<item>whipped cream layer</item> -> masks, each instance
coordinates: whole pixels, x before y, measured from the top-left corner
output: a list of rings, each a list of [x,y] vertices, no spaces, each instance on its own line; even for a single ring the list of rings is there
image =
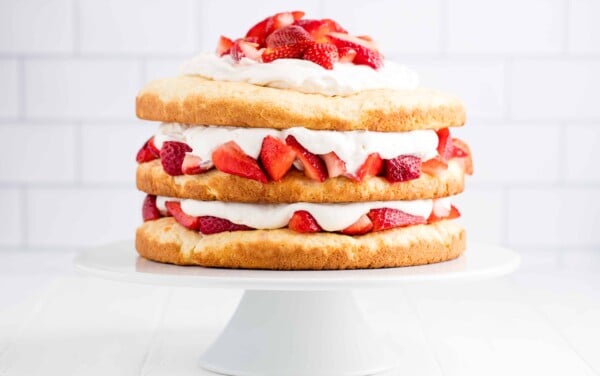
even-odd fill
[[[302,127],[296,127],[283,130],[264,128],[254,128],[203,126],[191,126],[174,123],[162,123],[154,137],[154,143],[159,150],[165,141],[177,141],[185,143],[192,148],[191,154],[199,157],[202,161],[202,168],[212,167],[212,153],[217,147],[230,141],[235,141],[245,153],[255,159],[259,156],[263,140],[268,134],[283,141],[289,135],[293,135],[303,147],[314,154],[321,155],[334,151],[340,159],[345,162],[348,173],[354,174],[364,162],[369,154],[378,152],[382,159],[391,159],[401,155],[412,155],[420,157],[424,161],[437,156],[438,135],[434,130],[417,130],[406,132],[390,132],[310,130]]]
[[[269,63],[261,63],[244,57],[238,64],[234,62],[229,54],[222,57],[212,54],[201,54],[185,62],[181,68],[181,73],[185,75],[198,75],[220,81],[227,81],[244,82],[257,85],[298,91],[305,93],[316,93],[331,96],[343,96],[371,89],[415,89],[418,84],[418,74],[404,66],[386,60],[384,66],[377,70],[365,65],[356,65],[349,63],[337,63],[332,70],[328,70],[310,61],[298,59],[279,59]]]
[[[396,209],[415,216],[420,216],[426,219],[430,216],[433,208],[433,199],[402,201],[381,201],[346,203],[308,203],[302,202],[290,204],[259,204],[213,201],[204,201],[164,197],[158,196],[156,202],[157,207],[164,216],[167,212],[165,202],[170,201],[180,201],[182,211],[191,216],[212,216],[226,219],[236,224],[245,225],[257,229],[274,229],[286,227],[294,212],[304,210],[312,215],[323,230],[332,232],[342,230],[353,224],[363,215],[367,214],[371,209],[386,208]],[[438,199],[441,204],[449,210],[451,206],[451,198],[447,197],[442,199]]]

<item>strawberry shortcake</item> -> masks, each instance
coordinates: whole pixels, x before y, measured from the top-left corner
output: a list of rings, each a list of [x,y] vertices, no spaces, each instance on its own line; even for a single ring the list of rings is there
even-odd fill
[[[136,232],[136,249],[143,257],[160,262],[211,267],[271,269],[345,269],[411,266],[450,260],[459,256],[466,248],[465,230],[454,220],[460,216],[452,198],[464,190],[464,176],[472,173],[471,153],[467,144],[451,135],[450,128],[464,125],[466,112],[460,100],[449,94],[418,87],[418,76],[405,66],[386,60],[371,37],[353,35],[332,19],[307,19],[301,11],[277,13],[257,23],[240,39],[219,38],[216,53],[202,54],[184,63],[181,76],[149,82],[137,96],[136,113],[142,119],[162,122],[157,131],[137,153],[137,187],[147,195],[143,203],[143,223]]]

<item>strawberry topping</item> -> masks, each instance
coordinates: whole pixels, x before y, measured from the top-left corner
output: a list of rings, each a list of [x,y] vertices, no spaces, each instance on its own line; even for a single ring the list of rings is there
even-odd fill
[[[274,48],[298,44],[305,44],[307,45],[313,43],[314,41],[310,34],[303,29],[302,27],[293,25],[289,25],[279,29],[275,31],[266,38],[266,46],[269,48]]]
[[[348,227],[342,230],[341,233],[349,235],[361,235],[370,232],[373,228],[373,224],[368,215],[362,215],[357,221]]]
[[[446,207],[441,200],[433,200],[433,207],[432,212],[430,216],[427,221],[429,223],[437,222],[443,219],[454,219],[460,217],[460,213],[455,206],[451,205],[450,204],[450,208]]]
[[[448,169],[448,164],[438,156],[437,157],[430,159],[426,161],[421,163],[421,170],[422,172],[432,176],[437,176]]]
[[[271,178],[276,181],[281,179],[290,169],[296,157],[295,151],[289,146],[280,140],[272,136],[268,135],[263,141],[260,154],[260,160],[263,166]]]
[[[453,147],[452,140],[450,137],[450,132],[448,128],[438,129],[437,133],[439,141],[437,149],[439,154],[445,161],[449,160],[452,156]]]
[[[216,168],[223,172],[259,181],[263,183],[267,183],[267,178],[255,159],[245,154],[241,148],[233,141],[231,141],[222,145],[213,151],[212,158],[214,164]]]
[[[262,53],[262,63],[268,63],[278,59],[291,58],[298,58],[302,56],[307,47],[307,44],[296,44],[294,45],[289,45],[280,47],[272,48],[266,48]]]
[[[168,174],[172,176],[177,176],[183,174],[182,167],[183,162],[187,152],[191,152],[192,150],[187,144],[179,142],[172,141],[168,141],[163,143],[162,150],[161,148],[160,155],[161,161],[164,171]]]
[[[202,216],[198,218],[198,230],[202,233],[206,235],[229,231],[252,230],[252,228],[245,225],[236,224],[226,219],[210,216]]]
[[[144,221],[154,220],[162,217],[162,216],[156,205],[156,196],[152,195],[146,195],[146,196],[143,202],[142,209],[142,216]]]
[[[160,154],[158,150],[154,145],[153,141],[154,137],[152,137],[144,143],[145,144],[141,147],[136,156],[136,160],[138,163],[142,163],[150,161],[159,158]]]
[[[372,231],[379,231],[397,227],[407,226],[417,224],[422,224],[426,223],[426,219],[420,216],[415,216],[396,209],[388,208],[382,208],[378,209],[372,209],[368,214],[369,219],[373,222],[373,227]]]
[[[356,171],[356,176],[349,176],[353,179],[359,181],[363,181],[367,177],[373,176],[377,176],[381,171],[384,164],[383,160],[378,153],[371,153],[367,158],[361,167]]]
[[[306,211],[296,211],[293,215],[288,224],[289,228],[297,232],[306,233],[318,232],[322,230],[312,215]]]
[[[336,46],[330,43],[313,43],[304,51],[303,58],[305,60],[311,61],[329,70],[333,69],[334,65],[339,59],[338,51]]]
[[[230,50],[233,44],[232,40],[224,36],[220,36],[217,47],[216,52],[218,56],[222,56],[230,53]]]
[[[346,166],[344,162],[339,158],[335,152],[331,152],[320,156],[325,163],[328,173],[328,177],[332,178],[346,174]]]
[[[174,217],[177,222],[183,226],[191,230],[198,230],[199,222],[198,217],[191,216],[184,213],[179,202],[175,201],[170,201],[165,203],[167,209],[169,214]]]
[[[194,175],[202,173],[206,171],[201,165],[202,160],[198,157],[190,154],[186,154],[183,161],[182,166],[182,170],[183,174],[188,175]]]
[[[338,48],[347,47],[356,50],[356,55],[353,61],[354,64],[363,65],[367,65],[375,69],[377,69],[383,66],[383,57],[376,49],[373,43],[360,38],[354,37],[350,35],[338,32],[333,32],[328,35],[333,44],[335,44]]]
[[[332,32],[336,32],[347,33],[347,31],[336,22],[330,19],[323,19],[319,20],[313,19],[301,19],[294,22],[294,24],[300,26],[306,30],[313,38],[317,43],[325,43],[329,42],[328,34]]]
[[[235,62],[238,62],[244,57],[260,62],[261,54],[258,49],[259,44],[252,41],[255,39],[245,38],[243,39],[238,39],[234,41],[230,49],[230,53],[232,58]]]
[[[294,136],[290,135],[286,137],[286,142],[295,152],[297,157],[301,162],[304,168],[304,172],[306,176],[312,179],[317,181],[322,182],[326,179],[327,175],[327,170],[323,161],[316,155],[311,153],[307,150],[298,142]]]
[[[453,149],[452,154],[452,158],[457,158],[461,163],[466,174],[471,175],[473,174],[473,165],[471,153],[469,146],[465,142],[460,139],[456,138],[452,138]]]
[[[410,155],[402,155],[389,160],[386,160],[384,169],[387,180],[393,182],[400,182],[419,178],[421,173],[421,159],[418,157]]]

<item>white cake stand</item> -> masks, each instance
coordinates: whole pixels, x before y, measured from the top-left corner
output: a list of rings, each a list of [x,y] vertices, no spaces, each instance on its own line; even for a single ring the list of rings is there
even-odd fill
[[[364,320],[351,293],[351,289],[396,287],[403,284],[426,281],[473,280],[496,277],[513,271],[519,266],[519,256],[513,251],[500,247],[469,242],[468,251],[458,259],[443,263],[404,268],[338,271],[277,271],[216,269],[197,267],[182,267],[152,262],[138,256],[131,242],[123,242],[81,252],[75,259],[76,269],[95,276],[120,281],[158,285],[242,289],[246,290],[235,312],[223,332],[201,357],[200,365],[207,370],[227,375],[246,376],[290,376],[294,375],[325,376],[372,375],[393,369],[402,359],[376,337]]]

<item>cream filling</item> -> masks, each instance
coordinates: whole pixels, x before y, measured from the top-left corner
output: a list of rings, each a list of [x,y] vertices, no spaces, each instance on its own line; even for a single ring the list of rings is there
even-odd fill
[[[305,93],[317,93],[329,96],[348,95],[370,89],[413,89],[417,87],[419,79],[417,74],[408,68],[390,61],[385,61],[384,66],[376,70],[364,65],[357,65],[349,63],[336,63],[333,70],[328,70],[310,61],[298,59],[279,59],[269,63],[260,63],[244,57],[239,63],[234,63],[230,55],[219,57],[214,54],[206,53],[197,56],[185,62],[180,70],[183,75],[198,75],[219,81],[226,81],[245,82],[257,85],[297,91]]]
[[[294,212],[304,210],[310,213],[315,219],[321,228],[326,231],[341,231],[356,222],[361,216],[368,213],[371,209],[388,208],[400,210],[406,213],[427,219],[433,211],[433,199],[402,201],[382,201],[347,203],[308,203],[302,202],[290,204],[263,204],[211,201],[204,201],[189,199],[182,199],[158,196],[156,202],[157,207],[164,216],[167,212],[165,202],[170,201],[177,201],[181,203],[181,208],[184,213],[191,216],[212,216],[226,219],[236,224],[244,225],[258,229],[274,229],[286,227]],[[438,199],[440,204],[450,210],[451,204],[451,196],[442,199]]]
[[[154,137],[155,146],[160,149],[165,141],[175,141],[184,142],[192,148],[192,154],[200,158],[204,168],[212,167],[212,153],[217,147],[230,141],[235,141],[245,153],[255,159],[259,156],[263,140],[268,134],[283,141],[289,135],[293,135],[303,147],[312,153],[319,155],[326,154],[332,151],[345,163],[347,172],[354,175],[371,153],[378,153],[384,159],[391,159],[401,155],[415,155],[425,161],[437,155],[438,136],[434,130],[417,130],[406,132],[337,131],[321,130],[312,130],[301,127],[297,127],[281,130],[266,128],[253,128],[210,126],[192,126],[173,123],[162,123]]]

